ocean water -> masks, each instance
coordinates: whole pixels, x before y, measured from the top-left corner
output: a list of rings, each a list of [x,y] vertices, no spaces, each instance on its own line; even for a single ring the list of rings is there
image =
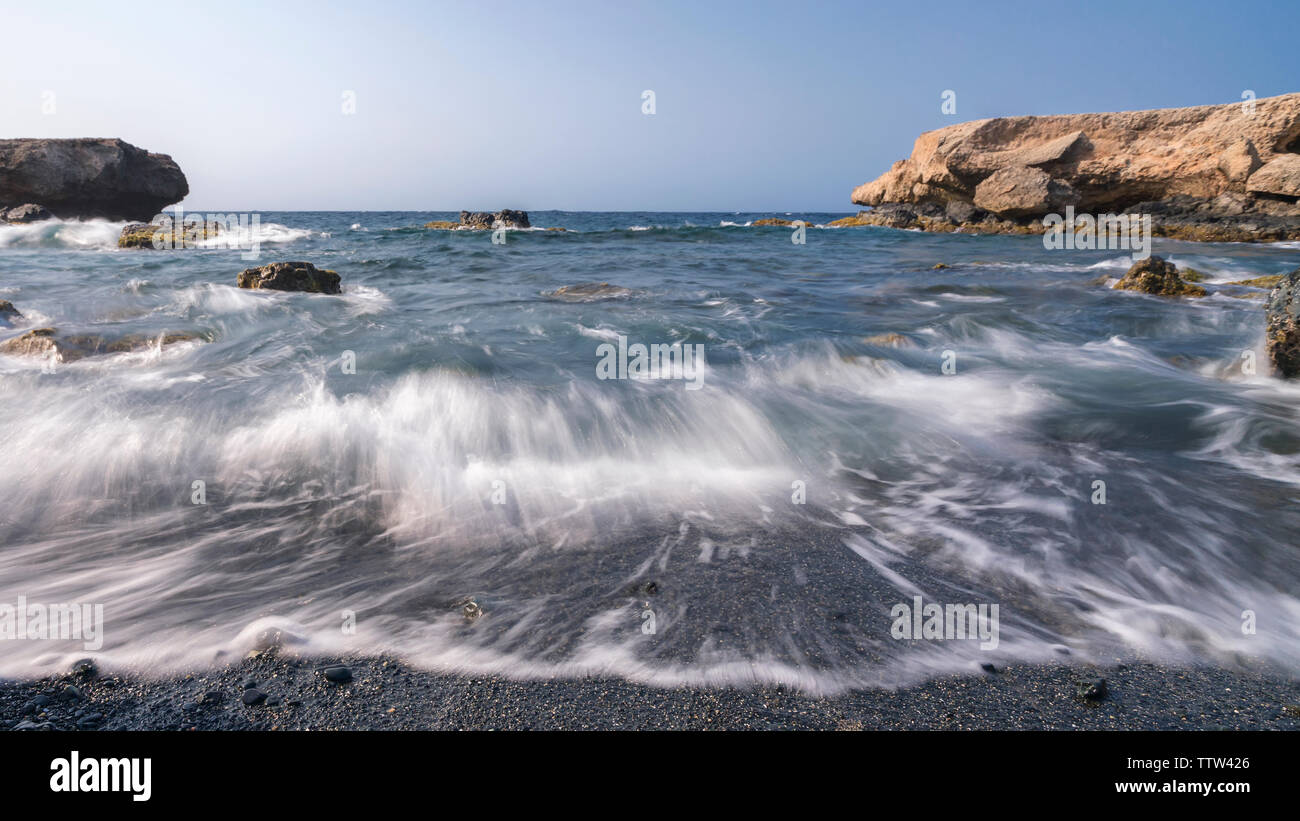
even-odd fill
[[[1300,266],[1300,246],[1156,242],[1155,252],[1208,274],[1209,298],[1171,301],[1106,288],[1131,263],[1124,251],[1046,251],[1037,237],[936,235],[879,228],[811,228],[800,246],[789,228],[748,225],[770,214],[533,212],[532,223],[569,232],[510,231],[501,245],[484,233],[427,231],[422,223],[454,213],[262,213],[260,260],[245,261],[238,250],[118,251],[119,224],[98,222],[0,226],[0,294],[26,315],[0,338],[41,326],[104,336],[193,330],[205,340],[57,365],[0,355],[0,601],[102,604],[103,646],[91,654],[76,640],[0,640],[0,675],[35,676],[87,655],[148,674],[215,666],[273,640],[303,654],[390,652],[430,669],[542,676],[613,675],[658,685],[781,682],[815,692],[904,683],[989,662],[1142,656],[1191,664],[1300,667],[1300,387],[1266,375],[1262,304],[1232,282]],[[998,604],[998,642],[894,638],[895,605]],[[629,343],[698,345],[704,360],[694,378],[598,378],[602,349]],[[342,296],[252,292],[234,287],[240,269],[277,260],[307,260],[342,274]],[[628,289],[608,298],[557,299],[549,291],[591,281]],[[794,214],[825,224],[840,214]]]

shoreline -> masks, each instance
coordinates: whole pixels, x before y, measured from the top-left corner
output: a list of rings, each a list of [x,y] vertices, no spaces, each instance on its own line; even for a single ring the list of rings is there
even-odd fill
[[[80,669],[31,681],[0,680],[0,729],[25,730],[630,730],[1300,730],[1300,681],[1287,675],[1134,661],[1102,665],[1064,664],[1010,665],[991,672],[942,676],[905,688],[853,690],[832,696],[813,696],[779,686],[663,689],[611,678],[513,680],[504,677],[422,671],[385,656],[314,659],[262,652],[218,670],[155,679]],[[1086,691],[1100,677],[1106,680],[1104,697]]]

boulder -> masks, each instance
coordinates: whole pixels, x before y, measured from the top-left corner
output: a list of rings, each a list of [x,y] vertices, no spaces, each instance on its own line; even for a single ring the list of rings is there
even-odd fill
[[[1078,198],[1071,186],[1053,178],[1041,169],[1027,166],[1011,166],[993,173],[976,187],[973,200],[976,206],[1004,217],[1026,217],[1060,212]]]
[[[1115,289],[1132,290],[1155,295],[1168,296],[1204,296],[1208,293],[1203,287],[1186,282],[1180,276],[1175,265],[1158,256],[1151,256],[1134,264],[1114,287]]]
[[[164,208],[183,199],[190,192],[185,176],[169,156],[151,153],[118,139],[0,139],[0,204],[10,207],[24,203],[38,203],[64,218],[98,218],[114,220],[148,220]]]
[[[11,208],[6,211],[0,211],[0,222],[23,224],[54,219],[54,215],[42,205],[29,203]]]
[[[22,318],[23,315],[14,307],[12,303],[6,300],[0,300],[0,325],[7,326],[11,325],[13,320]]]
[[[238,275],[237,284],[240,288],[334,294],[341,294],[340,275],[332,270],[320,269],[308,262],[280,262],[244,270]]]
[[[1255,193],[1295,198],[1300,197],[1300,154],[1282,154],[1275,157],[1250,175],[1246,185],[1247,190]]]
[[[1270,360],[1278,373],[1287,378],[1300,378],[1300,267],[1286,275],[1275,285],[1266,302],[1266,349]]]
[[[477,212],[461,211],[459,217],[461,226],[475,229],[490,229],[498,227],[517,228],[531,228],[527,212],[506,209],[496,212]]]
[[[62,335],[54,328],[45,327],[31,330],[19,336],[0,343],[0,353],[9,355],[46,357],[52,356],[61,362],[70,362],[93,356],[144,350],[157,344],[165,346],[185,341],[201,341],[203,337],[191,332],[165,333],[157,335],[132,334],[112,339],[96,335]]]

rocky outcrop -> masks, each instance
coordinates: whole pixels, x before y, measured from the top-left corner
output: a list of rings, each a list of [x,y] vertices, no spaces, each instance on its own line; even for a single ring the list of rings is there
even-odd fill
[[[1078,213],[1153,213],[1155,234],[1200,239],[1300,239],[1300,93],[1252,101],[1251,109],[1237,103],[1187,108],[1112,113],[996,118],[963,123],[920,135],[909,158],[895,163],[884,175],[853,190],[852,202],[872,207],[911,206],[917,219],[901,225],[902,212],[894,211],[887,222],[877,221],[866,211],[852,224],[886,224],[935,230],[954,230],[960,226],[997,232],[1001,220],[1024,226],[1072,204]]]
[[[202,337],[192,332],[166,333],[153,336],[138,334],[133,334],[115,338],[108,338],[96,335],[62,335],[54,328],[46,327],[31,330],[19,336],[0,343],[0,354],[20,356],[52,357],[60,362],[73,362],[91,356],[138,351],[158,345],[164,346],[186,341],[201,341]]]
[[[1300,267],[1282,278],[1272,290],[1266,303],[1266,349],[1273,366],[1280,375],[1289,378],[1300,378]]]
[[[532,228],[527,212],[507,209],[496,212],[480,212],[460,211],[459,221],[438,220],[426,223],[424,228],[442,230],[486,230],[498,228]],[[568,229],[561,227],[548,227],[543,230],[554,232],[564,232]]]
[[[156,250],[200,247],[205,240],[217,237],[223,228],[219,222],[199,222],[176,225],[169,217],[158,223],[131,223],[123,227],[118,240],[118,247],[126,249],[147,249]]]
[[[753,221],[751,227],[767,227],[771,226],[794,227],[797,222],[801,222],[806,227],[814,226],[812,220],[791,220],[780,218],[763,218]]]
[[[42,205],[29,203],[4,210],[0,210],[0,222],[15,224],[25,224],[53,219],[54,215]]]
[[[459,217],[461,226],[476,229],[488,229],[500,227],[515,228],[531,228],[527,212],[506,209],[496,212],[477,212],[461,211]]]
[[[308,262],[278,262],[255,268],[243,270],[238,276],[237,284],[240,288],[333,294],[341,293],[341,279],[339,274],[331,270],[320,269]]]
[[[1158,256],[1151,256],[1134,264],[1114,286],[1115,289],[1140,291],[1144,293],[1163,296],[1204,296],[1208,293],[1204,288],[1186,281],[1180,275],[1175,265]]]
[[[101,218],[115,220],[146,220],[185,197],[189,190],[185,175],[169,156],[151,153],[118,139],[0,139],[0,208],[10,208],[27,203],[39,203],[59,218]]]

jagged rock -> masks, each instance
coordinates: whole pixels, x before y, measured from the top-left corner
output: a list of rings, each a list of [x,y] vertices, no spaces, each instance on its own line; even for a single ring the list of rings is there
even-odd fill
[[[1247,190],[1256,193],[1293,197],[1300,197],[1300,154],[1281,154],[1269,161],[1249,176],[1246,186]]]
[[[890,204],[943,206],[956,201],[983,206],[975,192],[993,178],[1014,168],[1021,182],[1009,192],[1028,191],[1010,202],[1013,209],[999,212],[1015,225],[1059,210],[1052,197],[1029,196],[1046,184],[1042,176],[1028,174],[1022,169],[1034,169],[1072,191],[1076,212],[1096,214],[1129,211],[1143,204],[1183,198],[1179,210],[1154,221],[1157,235],[1210,240],[1268,240],[1300,238],[1300,207],[1293,202],[1300,192],[1300,93],[1256,100],[1252,114],[1243,111],[1241,103],[1131,112],[997,118],[963,123],[919,135],[909,158],[895,163],[884,175],[853,190],[852,201],[875,208]],[[916,220],[922,230],[954,230],[943,223]],[[990,221],[981,230],[1001,231],[1007,227]],[[1218,200],[1224,194],[1237,194],[1241,199]],[[884,224],[859,218],[854,224]]]
[[[1287,378],[1300,377],[1300,267],[1282,278],[1273,288],[1266,303],[1266,349],[1271,362],[1279,374]]]
[[[308,262],[278,262],[256,268],[246,269],[238,275],[237,284],[240,288],[335,294],[341,293],[340,275],[332,270],[320,269]]]
[[[23,315],[14,307],[12,303],[6,300],[0,300],[0,326],[7,327],[11,325],[13,320],[22,318]]]
[[[981,182],[975,189],[974,200],[976,206],[1004,217],[1019,217],[1061,212],[1077,198],[1071,186],[1052,177],[1040,169],[1027,166],[1011,166],[997,171]]]
[[[752,222],[752,227],[773,226],[782,226],[793,227],[796,221],[779,218],[763,218]],[[811,226],[814,224],[809,220],[801,220],[805,226]]]
[[[586,283],[564,286],[543,295],[550,298],[568,301],[582,302],[623,297],[632,294],[631,290],[620,286],[612,285],[606,282]]]
[[[29,203],[0,211],[0,222],[19,224],[29,223],[54,219],[54,215],[42,205]]]
[[[38,203],[64,218],[99,218],[115,220],[147,220],[167,206],[183,199],[189,190],[184,174],[169,156],[151,153],[118,139],[0,139],[0,205],[12,207],[24,203]]]
[[[1167,296],[1205,296],[1207,292],[1203,287],[1186,282],[1181,278],[1175,265],[1158,256],[1151,256],[1134,264],[1114,287],[1116,289],[1141,291],[1149,294]]]
[[[132,334],[115,338],[107,338],[95,335],[60,335],[55,328],[46,327],[30,330],[23,334],[0,343],[0,353],[19,356],[53,357],[60,362],[72,362],[91,356],[138,351],[160,344],[164,346],[180,342],[201,340],[202,336],[191,332],[166,333],[159,335]]]
[[[429,229],[454,230],[461,227],[461,223],[450,221],[432,221],[425,224],[425,228]]]
[[[459,217],[461,226],[475,229],[490,229],[498,227],[517,228],[531,228],[527,212],[506,209],[496,212],[477,212],[461,211]]]

